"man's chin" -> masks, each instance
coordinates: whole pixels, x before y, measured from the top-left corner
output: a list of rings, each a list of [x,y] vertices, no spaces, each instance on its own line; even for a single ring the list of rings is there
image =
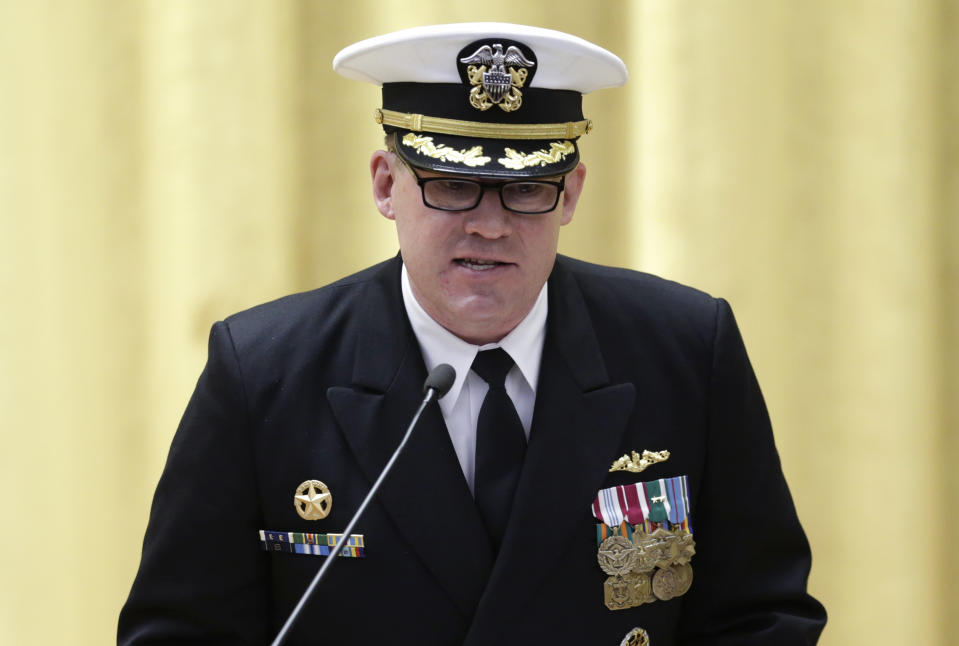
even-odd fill
[[[503,310],[500,304],[490,299],[481,299],[473,298],[468,302],[450,311],[442,324],[452,333],[462,339],[474,344],[481,345],[498,341],[505,336],[522,320],[522,316],[517,317]]]

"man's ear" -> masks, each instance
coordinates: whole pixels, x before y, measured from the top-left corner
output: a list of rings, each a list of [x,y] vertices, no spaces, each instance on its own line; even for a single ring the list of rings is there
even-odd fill
[[[581,161],[576,168],[566,176],[564,195],[562,202],[561,225],[566,225],[572,220],[575,209],[584,186],[586,173],[586,167]]]
[[[377,208],[384,217],[391,220],[395,220],[395,213],[393,207],[392,193],[394,182],[390,157],[391,153],[384,150],[378,150],[373,153],[370,162],[370,168],[372,183],[372,194]]]

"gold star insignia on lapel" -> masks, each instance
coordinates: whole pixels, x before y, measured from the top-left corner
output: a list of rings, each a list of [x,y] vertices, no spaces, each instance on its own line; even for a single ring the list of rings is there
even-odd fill
[[[318,520],[327,517],[332,507],[332,495],[328,488],[323,482],[316,480],[306,480],[297,487],[294,498],[294,504],[298,514],[305,520]]]

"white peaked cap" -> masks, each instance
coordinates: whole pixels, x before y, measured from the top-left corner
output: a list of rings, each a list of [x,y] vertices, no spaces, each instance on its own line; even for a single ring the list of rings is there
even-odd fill
[[[388,135],[388,147],[412,165],[436,171],[487,177],[525,178],[559,176],[570,172],[579,163],[578,139],[592,129],[592,122],[582,115],[582,95],[597,89],[621,86],[628,79],[625,65],[616,55],[583,39],[554,30],[504,23],[481,22],[417,27],[370,38],[344,48],[334,57],[333,70],[348,78],[382,86],[382,105],[373,115]]]
[[[619,57],[605,49],[576,36],[544,28],[496,22],[475,22],[415,27],[370,38],[353,44],[343,49],[333,58],[333,69],[346,78],[380,85],[393,82],[458,83],[460,78],[455,59],[450,53],[459,51],[466,43],[483,38],[505,37],[523,42],[536,52],[540,65],[532,86],[553,89],[574,90],[584,94],[595,90],[621,86],[629,79],[626,66]]]

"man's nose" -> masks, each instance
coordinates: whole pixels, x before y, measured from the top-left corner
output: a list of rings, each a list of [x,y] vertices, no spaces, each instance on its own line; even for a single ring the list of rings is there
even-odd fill
[[[474,209],[463,213],[464,221],[464,230],[469,234],[476,234],[486,238],[493,239],[509,236],[512,231],[512,220],[511,213],[503,207],[497,190],[485,189],[479,205]]]

